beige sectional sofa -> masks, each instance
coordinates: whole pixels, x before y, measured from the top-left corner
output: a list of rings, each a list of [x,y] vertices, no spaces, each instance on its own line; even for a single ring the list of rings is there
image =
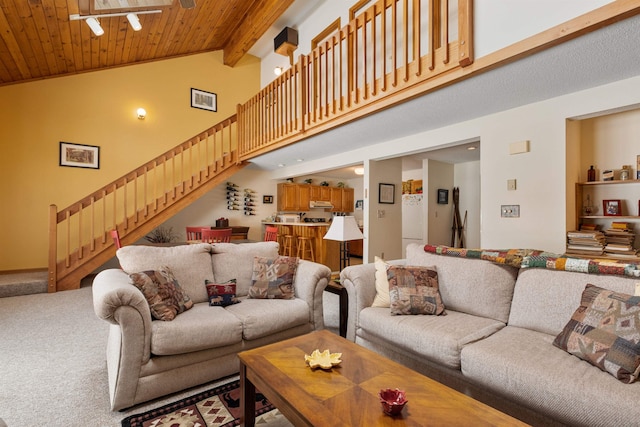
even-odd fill
[[[425,252],[423,245],[413,244],[407,247],[407,258],[390,263],[420,266],[435,266],[438,274],[439,290],[446,309],[446,316],[410,315],[390,315],[390,308],[372,307],[376,295],[375,274],[376,269],[374,263],[349,267],[342,271],[341,279],[349,294],[349,321],[347,337],[359,344],[400,362],[533,425],[626,426],[640,423],[640,383],[625,384],[609,374],[553,345],[554,338],[561,332],[580,304],[582,293],[588,283],[618,292],[633,295],[638,278],[536,268],[521,268],[479,259],[460,258]]]
[[[122,269],[112,269],[99,272],[93,283],[93,302],[96,315],[111,324],[107,346],[107,363],[111,409],[120,410],[168,394],[239,372],[238,352],[323,328],[322,292],[330,279],[329,267],[303,260],[299,261],[293,283],[295,291],[295,299],[252,299],[247,297],[252,281],[254,257],[277,258],[279,245],[274,242],[242,243],[202,244],[169,247],[129,246],[118,249],[117,256]],[[179,314],[171,321],[153,320],[149,304],[140,290],[132,284],[129,274],[158,269],[165,266],[169,267],[175,278],[194,303],[193,307]],[[237,280],[236,293],[241,302],[223,307],[210,306],[204,280],[221,283],[233,279]]]

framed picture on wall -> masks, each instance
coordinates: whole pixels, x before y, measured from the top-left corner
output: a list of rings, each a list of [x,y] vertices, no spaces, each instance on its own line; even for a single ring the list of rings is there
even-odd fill
[[[437,192],[437,203],[440,204],[448,204],[448,196],[449,190],[445,189],[438,189]]]
[[[99,157],[100,147],[96,146],[77,144],[65,142],[60,142],[59,166],[75,167],[95,169],[99,169]]]
[[[263,204],[272,204],[273,202],[273,196],[271,195],[263,195]]]
[[[217,94],[193,88],[191,88],[191,108],[197,108],[215,112],[217,111]]]
[[[395,192],[395,185],[393,184],[379,183],[379,203],[384,204],[394,204]]]

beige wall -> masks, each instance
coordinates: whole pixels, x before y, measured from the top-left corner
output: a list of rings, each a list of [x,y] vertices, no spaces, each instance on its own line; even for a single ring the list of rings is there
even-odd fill
[[[48,242],[48,206],[55,203],[61,209],[192,136],[234,114],[237,106],[259,91],[260,62],[256,57],[247,56],[234,68],[223,65],[221,51],[102,71],[0,87],[0,142],[2,149],[0,166],[0,271],[46,267]],[[100,170],[63,167],[59,166],[59,141],[100,146]],[[217,93],[218,112],[211,112],[190,107],[190,87]],[[137,107],[144,107],[148,114],[145,121],[138,120],[135,115]]]

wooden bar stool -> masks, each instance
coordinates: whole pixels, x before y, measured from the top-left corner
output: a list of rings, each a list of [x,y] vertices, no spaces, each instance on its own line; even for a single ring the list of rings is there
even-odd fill
[[[278,226],[278,237],[280,241],[281,254],[284,256],[294,256],[295,253],[294,248],[294,242],[293,227],[289,226]]]
[[[315,262],[315,258],[313,246],[312,237],[298,236],[298,247],[296,256],[302,259],[307,259],[311,261]],[[309,258],[306,258],[308,254]]]

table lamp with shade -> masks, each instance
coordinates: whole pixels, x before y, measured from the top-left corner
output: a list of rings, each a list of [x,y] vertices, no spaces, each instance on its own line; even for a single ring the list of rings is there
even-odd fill
[[[349,241],[354,240],[362,240],[364,237],[357,224],[354,216],[335,216],[332,221],[329,229],[323,239],[337,241],[341,242],[340,249],[340,271],[349,265]]]

